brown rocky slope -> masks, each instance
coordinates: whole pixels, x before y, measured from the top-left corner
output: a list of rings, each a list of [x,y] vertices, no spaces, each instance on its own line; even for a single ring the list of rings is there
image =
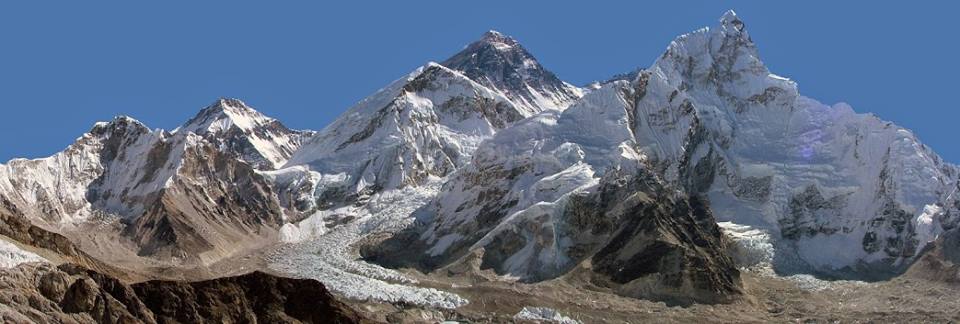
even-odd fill
[[[7,323],[200,323],[205,322],[228,323],[360,323],[369,322],[355,311],[335,299],[320,282],[310,280],[282,278],[259,272],[239,276],[196,282],[152,281],[128,285],[112,277],[72,264],[54,265],[43,263],[31,263],[0,271],[0,321]]]

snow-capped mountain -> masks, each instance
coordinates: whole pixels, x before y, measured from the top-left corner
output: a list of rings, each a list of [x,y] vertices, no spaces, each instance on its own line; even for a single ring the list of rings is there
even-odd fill
[[[469,78],[489,88],[500,92],[525,111],[527,115],[547,110],[563,110],[583,94],[580,89],[562,81],[551,72],[543,68],[537,60],[515,39],[492,30],[484,34],[480,40],[470,44],[463,50],[441,63],[444,66],[461,72]]]
[[[641,80],[648,90],[637,106],[637,137],[643,151],[651,160],[690,192],[706,194],[718,219],[770,228],[781,236],[783,258],[795,251],[801,266],[824,272],[851,271],[859,273],[874,273],[901,269],[935,234],[936,220],[923,218],[925,206],[938,204],[949,194],[956,181],[956,171],[917,139],[910,131],[869,115],[857,114],[847,105],[828,106],[799,95],[795,83],[770,73],[762,63],[743,22],[731,11],[723,16],[717,28],[698,31],[678,38]],[[684,117],[684,105],[693,108],[693,117]],[[663,109],[679,99],[681,104],[675,109]]]
[[[316,196],[307,199],[319,198],[321,207],[354,202],[375,192],[410,185],[421,185],[431,177],[443,177],[468,162],[477,145],[500,130],[529,115],[498,92],[478,84],[460,73],[434,63],[430,63],[360,102],[306,143],[289,162],[288,166],[302,165],[316,173]]]
[[[314,134],[312,132],[290,130],[277,120],[263,115],[239,100],[235,99],[221,98],[213,104],[203,109],[200,113],[173,132],[191,132],[201,136],[216,146],[222,151],[235,153],[244,161],[260,169],[268,170],[283,166],[299,147],[302,141]]]
[[[380,191],[411,185],[421,185],[430,178],[441,178],[467,163],[479,143],[517,121],[545,110],[562,110],[582,95],[580,89],[561,81],[552,73],[546,70],[515,39],[491,30],[442,64],[429,63],[358,103],[308,141],[287,163],[288,170],[273,172],[277,177],[284,205],[293,210],[308,211],[353,203]]]
[[[159,138],[159,134],[155,134],[134,119],[119,117],[112,122],[99,123],[89,132],[79,138],[65,150],[47,158],[31,160],[15,159],[0,167],[0,194],[14,207],[30,218],[54,224],[78,222],[85,220],[93,214],[93,203],[87,199],[88,189],[96,186],[94,182],[102,182],[102,177],[113,158],[127,158],[121,151],[128,148],[143,149]],[[92,201],[101,201],[99,197]]]
[[[136,254],[181,262],[206,262],[229,254],[251,242],[253,237],[271,237],[282,224],[283,213],[271,186],[255,167],[273,168],[273,163],[281,163],[297,146],[299,137],[308,133],[290,131],[274,120],[263,116],[236,99],[221,99],[174,132],[154,130],[129,117],[118,117],[112,121],[97,124],[67,149],[51,157],[33,160],[14,160],[0,167],[0,195],[25,216],[39,225],[78,238],[86,238],[85,224],[103,222],[120,224],[116,234],[130,241]],[[117,243],[119,249],[126,244]]]
[[[260,239],[272,237],[282,223],[283,214],[270,183],[251,166],[231,154],[222,152],[213,144],[205,141],[197,135],[191,133],[184,135],[175,135],[169,160],[177,161],[166,165],[176,165],[174,174],[169,177],[162,188],[152,193],[143,204],[142,214],[136,216],[124,230],[124,234],[133,239],[139,248],[138,254],[190,262],[199,261],[203,264],[214,261],[255,243]]]
[[[482,268],[492,268],[505,275],[529,280],[555,276],[570,269],[596,252],[596,232],[573,223],[571,212],[582,209],[579,197],[597,195],[612,175],[655,173],[670,188],[705,198],[718,220],[753,225],[777,234],[778,263],[783,271],[812,271],[825,274],[882,277],[902,271],[923,246],[938,234],[945,219],[941,207],[956,185],[957,171],[916,139],[911,132],[870,115],[855,114],[847,105],[827,106],[799,95],[794,82],[770,73],[762,63],[743,22],[731,11],[721,17],[719,27],[705,28],[677,38],[651,68],[639,72],[631,82],[612,80],[591,91],[565,111],[539,114],[501,132],[480,146],[469,165],[453,175],[423,217],[423,258],[442,266],[474,251],[482,254]],[[622,228],[629,217],[607,212],[614,228]]]
[[[171,259],[200,254],[196,260],[209,261],[231,253],[233,245],[249,235],[271,237],[282,223],[297,221],[320,209],[361,202],[375,192],[407,186],[418,186],[431,179],[439,179],[468,162],[479,143],[512,124],[544,109],[561,109],[580,94],[578,89],[560,81],[512,39],[492,32],[460,54],[471,52],[482,56],[482,63],[458,59],[457,67],[476,75],[485,85],[443,65],[430,63],[365,99],[320,133],[292,130],[235,99],[218,99],[174,131],[152,130],[132,118],[124,117],[98,124],[66,150],[47,159],[15,160],[0,168],[0,191],[31,219],[51,229],[78,231],[88,222],[122,222],[122,236],[133,241],[137,254]]]

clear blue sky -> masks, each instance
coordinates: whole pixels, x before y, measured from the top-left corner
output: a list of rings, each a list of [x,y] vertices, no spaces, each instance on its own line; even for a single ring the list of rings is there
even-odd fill
[[[914,2],[812,1],[691,1],[622,2],[502,1],[340,1],[336,4],[301,1],[67,1],[2,1],[0,11],[0,162],[15,157],[42,157],[59,151],[97,122],[125,113],[155,128],[173,129],[218,97],[236,97],[293,128],[320,129],[355,102],[428,61],[442,61],[491,28],[516,37],[548,68],[567,81],[579,85],[651,64],[675,36],[715,23],[726,9],[735,9],[744,21],[770,70],[798,81],[802,93],[826,103],[849,102],[858,112],[870,112],[912,129],[949,161],[960,162],[960,146],[953,143],[960,114],[955,100],[960,72],[960,31],[955,21],[960,5],[952,1],[921,3]]]

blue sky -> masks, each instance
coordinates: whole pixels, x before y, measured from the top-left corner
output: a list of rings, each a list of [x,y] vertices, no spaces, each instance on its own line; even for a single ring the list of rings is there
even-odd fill
[[[949,161],[960,162],[960,146],[954,144],[954,133],[960,112],[954,99],[960,73],[960,44],[955,16],[960,6],[955,2],[903,3],[846,1],[690,1],[623,2],[505,1],[341,1],[335,4],[303,1],[95,1],[3,1],[0,10],[0,162],[15,157],[42,157],[58,152],[97,122],[125,113],[155,128],[173,129],[218,97],[236,97],[293,128],[320,129],[355,102],[428,61],[441,61],[492,28],[515,37],[547,67],[568,82],[581,85],[638,67],[649,66],[675,36],[706,26],[712,26],[726,9],[736,10],[757,43],[763,60],[773,72],[797,80],[803,94],[826,103],[848,102],[859,112],[871,112],[911,129]]]

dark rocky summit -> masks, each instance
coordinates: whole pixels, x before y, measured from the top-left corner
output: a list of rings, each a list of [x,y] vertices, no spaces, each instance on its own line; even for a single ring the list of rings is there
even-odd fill
[[[704,200],[697,197],[686,199],[682,197],[645,197],[630,207],[620,228],[605,246],[592,257],[593,268],[602,280],[594,280],[594,284],[603,285],[616,284],[615,289],[621,295],[664,301],[669,305],[689,305],[695,303],[722,303],[736,300],[743,292],[740,280],[740,273],[730,256],[725,253],[723,236]]]
[[[578,90],[574,87],[561,81],[556,75],[542,67],[539,63],[521,44],[511,37],[502,34],[496,31],[488,31],[481,39],[469,45],[463,50],[441,63],[444,66],[460,71],[470,79],[490,88],[499,90],[511,100],[519,104],[528,106],[538,111],[566,106],[571,101],[580,97]]]

